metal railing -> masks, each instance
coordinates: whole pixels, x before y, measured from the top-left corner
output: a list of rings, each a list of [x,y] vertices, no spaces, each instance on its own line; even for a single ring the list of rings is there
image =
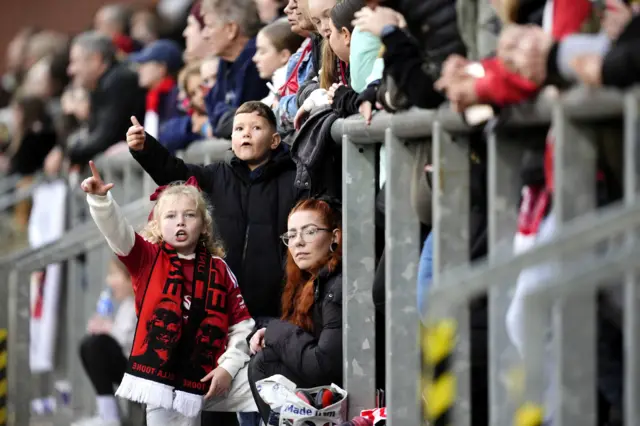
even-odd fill
[[[464,138],[452,142],[451,135],[460,135],[463,129],[443,120],[434,139],[435,174],[434,215],[434,284],[428,297],[430,325],[442,318],[456,318],[458,332],[454,371],[457,377],[457,402],[453,408],[453,425],[471,425],[469,402],[468,301],[480,295],[489,294],[489,355],[490,425],[512,424],[519,405],[525,403],[553,417],[554,425],[594,425],[596,420],[596,287],[625,282],[624,328],[625,350],[625,425],[638,425],[639,390],[637,365],[638,349],[637,290],[634,281],[638,246],[634,239],[640,221],[636,197],[638,168],[636,146],[640,140],[638,108],[640,97],[637,90],[623,94],[613,91],[590,92],[579,88],[557,101],[537,104],[535,108],[515,108],[502,129],[492,132],[488,140],[488,173],[489,255],[487,261],[468,267],[468,234],[465,221],[452,219],[450,214],[460,207],[459,200],[469,198],[465,189],[451,200],[451,194],[457,186],[451,177],[452,172],[446,165],[465,154],[468,146]],[[527,142],[527,128],[535,127],[549,119],[553,125],[555,144],[553,215],[558,225],[554,236],[549,242],[517,256],[513,255],[511,247],[516,226],[516,206],[520,195],[517,174]],[[624,141],[612,141],[624,145],[624,202],[596,211],[595,185],[597,137],[605,120],[624,118]],[[551,264],[555,266],[553,280],[541,278],[540,289],[525,298],[526,330],[522,361],[515,351],[506,333],[506,314],[519,273],[526,268]],[[525,391],[520,396],[510,381],[518,372],[525,373]],[[548,334],[552,330],[551,353],[546,352]],[[550,405],[543,403],[549,392],[555,397]],[[627,236],[626,244],[616,243],[622,234]],[[522,130],[516,134],[510,133],[513,126]],[[602,255],[602,244],[609,247]]]
[[[556,366],[560,379],[555,385],[572,391],[573,402],[560,398],[557,420],[563,424],[592,424],[594,414],[595,364],[595,303],[592,289],[606,278],[624,275],[638,249],[629,233],[640,225],[640,205],[635,201],[636,185],[635,143],[637,137],[638,91],[624,95],[611,91],[588,92],[578,88],[559,100],[539,102],[510,109],[489,134],[487,148],[488,181],[489,259],[469,265],[470,160],[469,149],[472,131],[458,116],[446,110],[432,111],[414,110],[394,115],[377,114],[369,127],[359,117],[337,121],[331,133],[343,149],[344,271],[344,384],[349,393],[351,415],[375,405],[375,314],[371,293],[376,265],[374,217],[378,144],[386,144],[385,256],[386,260],[386,398],[390,425],[401,426],[422,424],[419,381],[421,372],[419,344],[420,323],[416,305],[416,278],[420,243],[419,222],[411,206],[408,191],[416,143],[433,142],[433,178],[434,283],[428,297],[427,323],[454,316],[457,330],[454,370],[457,382],[452,425],[470,425],[469,324],[468,301],[479,295],[489,293],[489,378],[491,425],[513,424],[513,417],[522,400],[541,405],[546,382],[542,380],[545,355],[541,351],[549,308],[559,301],[549,297],[563,288],[564,310],[555,308]],[[50,263],[67,262],[65,365],[60,374],[70,378],[75,398],[74,409],[85,410],[91,405],[86,379],[75,365],[77,346],[100,288],[108,254],[103,239],[84,210],[85,201],[71,190],[72,229],[59,240],[40,249],[14,254],[0,262],[0,274],[9,285],[0,287],[0,299],[10,303],[6,315],[0,315],[0,329],[8,323],[10,419],[16,425],[27,424],[32,393],[28,361],[29,273]],[[553,210],[561,225],[552,241],[516,257],[512,249],[520,190],[519,168],[525,148],[541,148],[549,123],[554,123],[556,171]],[[543,292],[526,305],[535,306],[526,345],[540,344],[522,361],[507,337],[505,317],[510,301],[510,291],[522,269],[557,260],[566,258],[567,268]],[[600,122],[625,116],[625,203],[595,211],[593,179],[595,175],[595,135]],[[127,152],[98,161],[106,180],[115,182],[114,195],[134,223],[141,224],[146,219],[149,207],[147,197],[154,185]],[[187,162],[206,163],[227,157],[229,142],[196,143],[182,155]],[[616,246],[584,267],[573,267],[576,255],[588,256],[599,244],[625,232],[629,236],[626,244]],[[637,355],[637,317],[625,307],[625,336],[634,336],[626,347],[629,355]],[[639,383],[628,381],[625,395],[628,419],[637,420]],[[526,391],[519,396],[508,378],[522,369],[527,372]],[[569,357],[578,355],[582,362],[580,374],[572,374]],[[634,275],[627,275],[627,299],[635,300]],[[627,377],[640,377],[636,360],[627,364]],[[566,334],[580,325],[582,330],[578,339]]]

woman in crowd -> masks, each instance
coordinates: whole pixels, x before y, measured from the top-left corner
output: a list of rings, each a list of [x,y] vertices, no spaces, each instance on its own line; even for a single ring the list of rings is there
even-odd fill
[[[277,95],[276,90],[283,86],[286,82],[287,76],[287,65],[290,58],[298,49],[304,40],[301,36],[293,32],[289,23],[285,17],[277,20],[266,26],[258,33],[256,41],[256,53],[253,58],[261,78],[267,80],[271,80],[270,94],[261,101],[273,108],[277,102]]]
[[[286,265],[287,278],[282,298],[282,319],[270,321],[267,327],[257,331],[250,340],[251,351],[256,354],[249,364],[249,381],[262,418],[267,423],[271,408],[259,397],[255,382],[279,373],[303,388],[342,383],[342,281],[341,268],[342,246],[341,209],[339,201],[327,198],[306,199],[298,203],[289,215],[287,232],[281,237],[285,245],[289,248]]]
[[[187,20],[187,25],[183,31],[183,35],[185,39],[184,61],[189,62],[195,60],[204,58],[209,53],[209,49],[203,35],[204,25],[203,16],[201,10],[201,0],[196,0],[193,5]]]

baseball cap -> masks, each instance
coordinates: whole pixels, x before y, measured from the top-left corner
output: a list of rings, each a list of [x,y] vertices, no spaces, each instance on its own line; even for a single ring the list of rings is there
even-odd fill
[[[164,39],[152,42],[139,52],[129,55],[129,61],[136,63],[157,62],[164,63],[170,72],[177,72],[183,65],[181,49],[178,44],[171,40]]]

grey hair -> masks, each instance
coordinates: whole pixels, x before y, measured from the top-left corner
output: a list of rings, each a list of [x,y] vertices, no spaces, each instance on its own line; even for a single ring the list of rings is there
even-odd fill
[[[204,0],[203,4],[205,12],[211,12],[216,14],[218,19],[222,22],[228,23],[229,22],[237,24],[242,34],[250,38],[255,37],[263,26],[258,14],[255,0]]]
[[[88,31],[76,36],[73,41],[73,45],[77,45],[88,52],[97,53],[102,57],[104,62],[108,64],[114,63],[116,60],[116,49],[111,39],[110,38],[95,31]]]
[[[129,34],[130,26],[131,11],[126,5],[122,4],[110,4],[102,7],[100,11],[105,14],[109,22],[119,27],[122,33]]]

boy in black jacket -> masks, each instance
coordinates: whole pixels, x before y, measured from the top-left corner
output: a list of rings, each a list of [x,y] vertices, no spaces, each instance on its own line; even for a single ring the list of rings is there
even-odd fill
[[[209,195],[217,229],[225,244],[227,251],[227,262],[237,278],[249,311],[259,327],[266,327],[260,319],[280,316],[280,302],[284,273],[285,247],[279,237],[286,232],[287,220],[290,211],[298,200],[308,194],[294,187],[296,168],[276,129],[276,119],[271,109],[260,102],[252,102],[242,104],[235,113],[232,137],[232,149],[235,155],[229,163],[217,162],[204,166],[188,164],[170,154],[156,139],[145,133],[143,127],[132,117],[133,126],[127,131],[127,142],[133,156],[159,186],[194,176],[202,189]]]

